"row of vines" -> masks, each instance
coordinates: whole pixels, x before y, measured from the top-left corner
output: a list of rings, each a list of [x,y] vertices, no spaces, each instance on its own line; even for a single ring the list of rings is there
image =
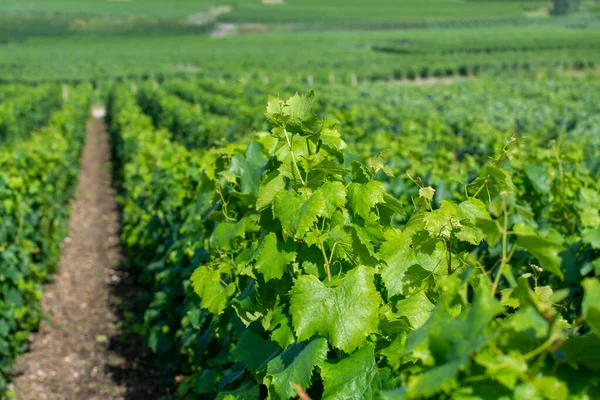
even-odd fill
[[[141,86],[116,84],[108,97],[108,119],[123,207],[122,241],[133,271],[147,289],[146,310],[138,329],[167,372],[177,374],[179,398],[234,398],[415,399],[438,398],[469,399],[590,399],[600,396],[598,373],[600,366],[600,145],[597,133],[598,97],[595,82],[566,80],[530,83],[484,82],[449,88],[420,88],[402,92],[384,85],[324,88],[318,100],[313,93],[269,99],[259,86],[180,82],[148,83]],[[283,86],[273,89],[285,94],[292,88]]]
[[[36,329],[43,315],[40,305],[43,284],[55,269],[60,252],[60,243],[66,235],[69,214],[68,201],[71,197],[77,180],[80,155],[85,137],[85,130],[92,91],[90,84],[72,88],[68,100],[62,97],[60,85],[44,85],[37,87],[24,87],[18,86],[2,86],[2,103],[0,107],[0,213],[2,220],[0,227],[0,399],[5,394],[16,356],[27,349],[29,334]]]

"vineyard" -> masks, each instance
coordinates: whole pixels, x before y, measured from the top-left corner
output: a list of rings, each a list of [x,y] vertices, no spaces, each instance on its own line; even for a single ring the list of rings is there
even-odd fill
[[[240,1],[225,5],[229,10],[191,27],[180,20],[211,3],[183,1],[171,10],[152,0],[144,11],[129,2],[56,1],[0,2],[0,41],[0,377],[0,399],[451,399],[588,400],[600,398],[600,137],[599,21],[593,3],[584,1],[579,13],[563,17],[529,17],[530,13],[553,6],[545,1],[504,2],[427,0],[420,6],[409,2],[400,16],[394,2],[384,0],[378,9],[357,1],[341,14],[335,5]],[[210,37],[219,25],[234,25],[236,32],[232,37]]]

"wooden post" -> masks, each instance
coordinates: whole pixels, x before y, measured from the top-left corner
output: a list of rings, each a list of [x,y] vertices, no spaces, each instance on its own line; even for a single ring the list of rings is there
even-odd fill
[[[312,86],[314,83],[314,77],[312,75],[308,75],[307,78],[307,82],[309,86]]]
[[[69,97],[69,90],[67,85],[63,85],[62,88],[62,97],[64,102],[68,101]]]
[[[335,84],[335,75],[334,73],[330,73],[329,78],[330,84],[333,85]]]
[[[352,73],[354,74],[351,74],[351,85],[353,86],[357,86],[358,84],[358,82],[356,74]]]

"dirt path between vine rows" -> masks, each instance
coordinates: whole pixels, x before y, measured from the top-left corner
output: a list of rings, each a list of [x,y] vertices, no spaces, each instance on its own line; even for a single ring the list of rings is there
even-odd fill
[[[118,339],[123,329],[121,321],[125,299],[121,295],[135,293],[136,288],[127,283],[128,278],[118,267],[122,259],[118,245],[119,213],[115,199],[115,192],[111,186],[110,159],[108,135],[101,119],[93,119],[89,121],[77,191],[73,201],[69,235],[63,243],[60,264],[52,282],[45,287],[42,305],[48,319],[42,322],[38,333],[33,335],[29,352],[19,358],[15,371],[14,389],[19,400],[120,399],[156,398],[156,378],[152,369],[138,366],[138,358],[143,357],[138,346]]]

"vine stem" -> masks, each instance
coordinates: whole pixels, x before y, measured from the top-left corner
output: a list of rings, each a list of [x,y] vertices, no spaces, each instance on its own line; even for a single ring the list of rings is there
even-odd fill
[[[284,127],[284,132],[289,149],[290,149],[290,153],[292,158],[293,164],[300,180],[305,190],[308,189],[306,183],[302,177],[294,154],[293,147],[293,137],[291,141],[290,138],[286,129]]]
[[[305,180],[303,179],[296,160],[293,149],[293,135],[291,140],[286,129],[284,127],[284,132],[287,144],[291,154],[292,162],[300,180],[304,188],[307,199],[311,198],[308,191],[308,186]],[[319,228],[315,225],[317,236],[319,241],[319,245],[323,256],[328,279],[330,281],[332,280],[331,269],[331,265],[326,253],[324,245]],[[309,144],[307,140],[307,147]]]
[[[552,334],[547,340],[535,349],[523,355],[522,358],[525,360],[529,360],[535,357],[543,352],[552,346],[552,345],[556,339]]]
[[[475,193],[472,197],[476,198],[483,188],[488,184],[489,176],[490,175],[488,175],[481,186]]]
[[[452,273],[452,234],[448,243],[448,275],[451,275]]]
[[[492,165],[497,166],[508,153],[507,148],[512,144],[517,141],[517,137],[513,134],[511,138],[505,143],[498,158],[494,159],[493,160]],[[486,187],[489,182],[490,176],[488,173],[483,183],[472,197],[477,197],[478,195],[484,187]]]
[[[324,246],[318,227],[316,227],[320,246],[324,258],[326,270],[328,278],[329,281],[333,280],[332,279],[330,263],[325,250]]]
[[[507,208],[506,201],[507,200],[503,199],[502,203],[504,218],[504,225],[502,233],[502,256],[501,263],[492,287],[492,295],[495,295],[497,289],[499,284],[499,281],[502,275],[504,268],[508,263],[507,249],[508,245],[507,241],[508,235],[508,213]]]

